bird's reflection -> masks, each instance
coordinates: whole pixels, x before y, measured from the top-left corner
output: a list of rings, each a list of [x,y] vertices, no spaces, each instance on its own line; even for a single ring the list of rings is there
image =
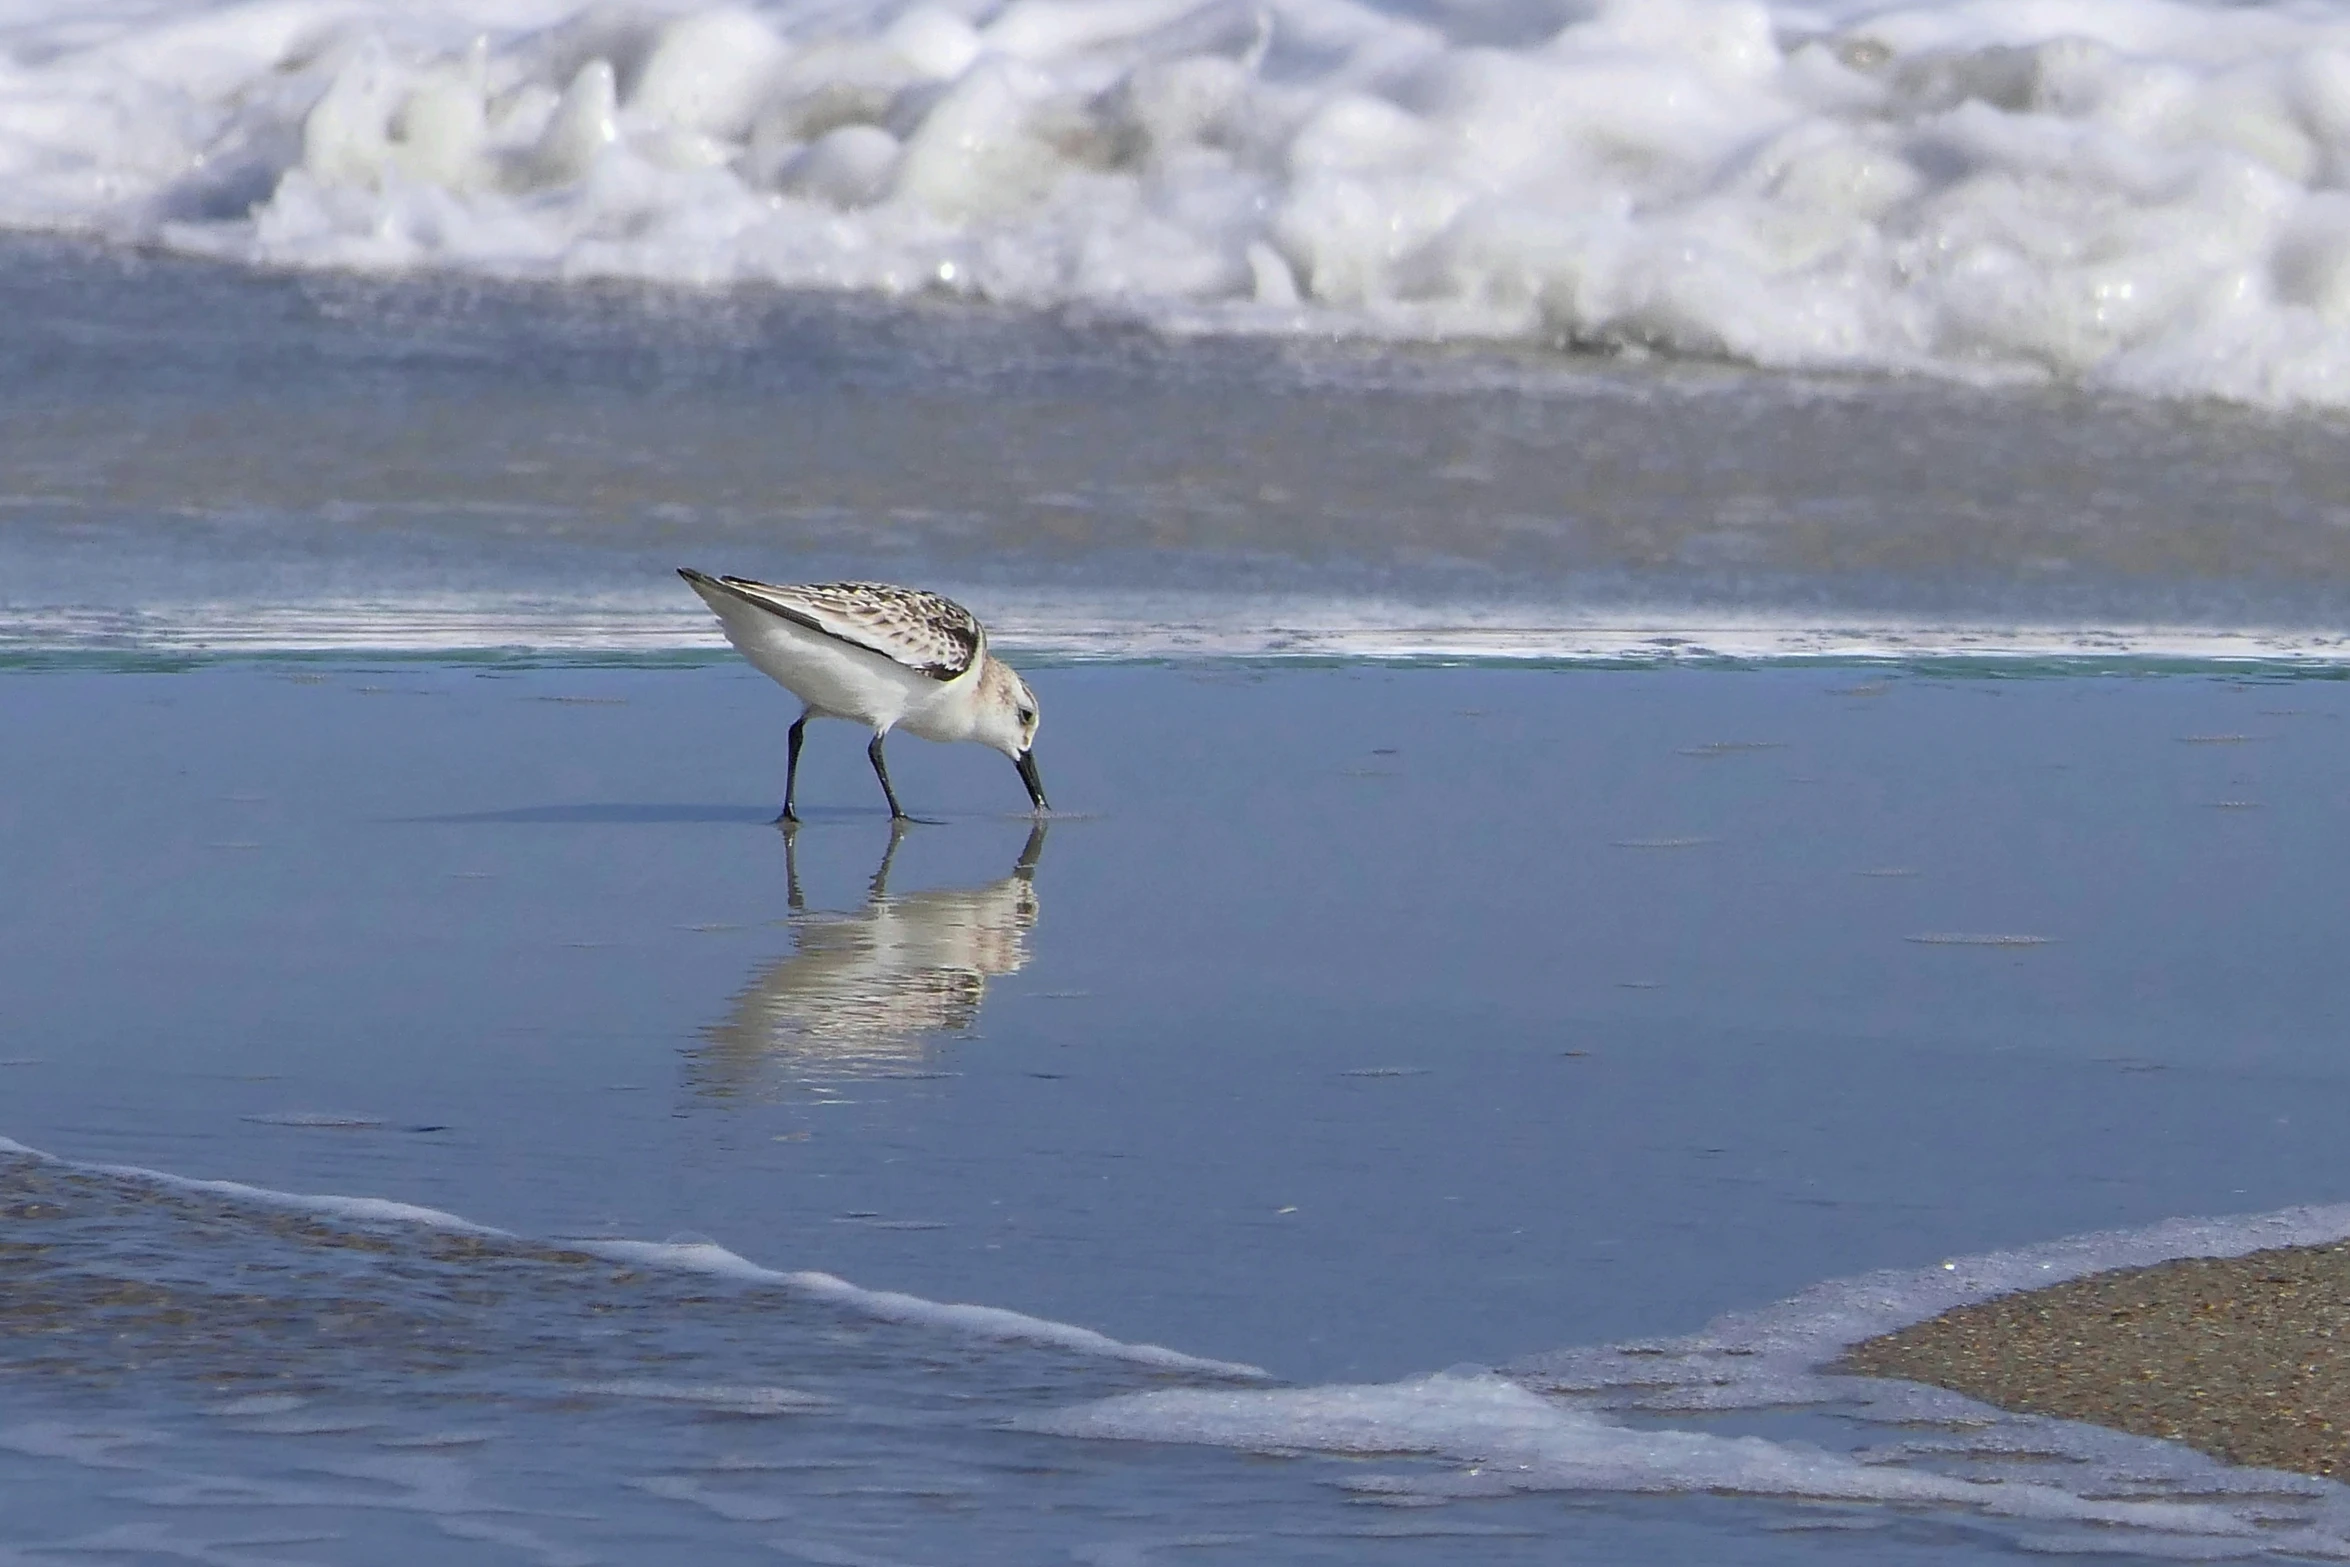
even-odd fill
[[[1039,915],[1034,876],[1045,843],[1047,823],[1036,823],[1009,875],[983,886],[892,895],[887,883],[906,825],[895,824],[863,908],[851,913],[807,909],[799,880],[796,832],[784,832],[789,916],[795,949],[757,972],[691,1054],[691,1077],[701,1093],[718,1098],[850,1078],[905,1075],[924,1066],[932,1039],[970,1029],[976,1021],[989,979],[1018,972],[1029,960],[1027,938]]]

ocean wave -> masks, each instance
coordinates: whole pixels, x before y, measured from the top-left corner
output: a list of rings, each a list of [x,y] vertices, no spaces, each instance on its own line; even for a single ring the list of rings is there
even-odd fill
[[[564,1249],[650,1270],[701,1275],[779,1288],[869,1319],[957,1334],[976,1340],[1041,1347],[1160,1370],[1242,1380],[1263,1380],[1267,1374],[1257,1367],[1191,1355],[1156,1345],[1121,1341],[1087,1328],[997,1307],[934,1301],[902,1292],[867,1289],[818,1270],[775,1270],[752,1262],[710,1240],[681,1238],[662,1242],[579,1238],[562,1241]],[[291,1211],[354,1226],[390,1226],[491,1240],[522,1241],[512,1233],[441,1210],[383,1198],[290,1192],[225,1180],[195,1178],[139,1167],[71,1161],[0,1136],[0,1157],[128,1182],[152,1190],[206,1197],[241,1207]]]
[[[1430,1458],[1432,1465],[1353,1476],[1344,1483],[1367,1498],[1415,1505],[1528,1492],[1719,1493],[1789,1501],[1880,1504],[1987,1522],[2032,1551],[2182,1559],[2350,1559],[2350,1491],[2330,1480],[2229,1466],[2185,1447],[2050,1418],[2007,1414],[1938,1388],[1838,1374],[1831,1365],[1850,1346],[1963,1305],[2108,1271],[2191,1257],[2234,1257],[2275,1247],[2329,1244],[2350,1236],[2350,1204],[2208,1219],[2181,1219],[1822,1283],[1781,1304],[1720,1318],[1695,1335],[1541,1354],[1497,1371],[1471,1366],[1387,1384],[1165,1390],[1125,1394],[1017,1421],[1024,1428],[1078,1438],[1197,1443],[1257,1451]],[[1798,1410],[1819,1418],[1806,1437],[1683,1428],[1690,1416],[1714,1421]]]
[[[2202,5],[2173,0],[1952,0],[1947,4],[1770,6],[1748,0],[1192,0],[819,0],[767,5],[575,5],[556,0],[19,0],[0,19],[0,221],[261,265],[940,293],[1115,314],[1168,330],[1503,340],[1824,368],[2045,380],[2284,406],[2350,404],[2350,16],[2330,4]]]

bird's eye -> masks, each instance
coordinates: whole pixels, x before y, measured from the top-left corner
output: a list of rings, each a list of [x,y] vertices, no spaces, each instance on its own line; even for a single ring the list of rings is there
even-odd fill
[[[1018,712],[1019,721],[1024,725],[1035,722],[1037,715],[1035,710],[1031,708],[1021,708]]]

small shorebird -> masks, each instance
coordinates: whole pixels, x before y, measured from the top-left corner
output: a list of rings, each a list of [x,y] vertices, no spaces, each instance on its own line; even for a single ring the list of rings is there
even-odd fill
[[[894,820],[907,820],[887,773],[882,742],[896,726],[939,742],[976,741],[1011,758],[1038,814],[1049,810],[1032,751],[1040,716],[1036,699],[1019,675],[989,653],[985,628],[963,607],[934,593],[875,583],[773,584],[679,568],[679,573],[716,613],[729,640],[753,665],[802,699],[805,708],[788,732],[787,785],[780,821],[796,823],[796,774],[806,723],[815,716],[865,723],[874,733],[867,752]]]

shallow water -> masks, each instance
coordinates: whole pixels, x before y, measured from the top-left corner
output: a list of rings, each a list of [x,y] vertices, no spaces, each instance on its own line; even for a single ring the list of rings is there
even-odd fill
[[[1890,671],[1042,668],[1048,778],[1071,815],[1034,841],[1001,760],[900,742],[900,790],[947,823],[891,839],[846,730],[811,737],[810,822],[789,844],[769,825],[784,702],[736,666],[545,670],[278,662],[165,674],[21,672],[5,677],[4,853],[20,895],[0,917],[7,1136],[73,1162],[10,1164],[7,1539],[22,1548],[140,1529],[293,1539],[256,1559],[390,1560],[438,1530],[492,1561],[795,1549],[811,1560],[1132,1560],[1174,1540],[1202,1559],[1676,1559],[1979,1558],[2087,1530],[2126,1552],[2258,1548],[2242,1511],[2104,1519],[2116,1487],[2189,1498],[2224,1482],[2144,1448],[2076,1455],[2052,1494],[1950,1491],[2018,1432],[1955,1427],[1959,1457],[1888,1448],[1915,1407],[1776,1415],[1771,1385],[1697,1413],[1626,1386],[1569,1395],[1555,1438],[1462,1364],[1517,1364],[1537,1385],[1594,1386],[1568,1348],[1683,1334],[1838,1276],[2169,1218],[2344,1199],[2336,1155],[2350,1124],[2330,930],[2350,697],[2331,679],[1939,677]],[[1369,1445],[1429,1458],[1257,1460],[1194,1443],[1349,1449],[1325,1408],[1239,1405],[1206,1431],[1182,1408],[1091,1403],[1167,1385],[1246,1390],[1213,1370],[1133,1359],[1136,1343],[1257,1367],[1317,1398],[1392,1379]],[[279,1192],[421,1203],[450,1219],[287,1207]],[[1473,1454],[1524,1453],[1533,1494],[1486,1494]],[[1037,1323],[958,1322],[921,1302],[979,1302]],[[1708,1499],[1719,1486],[1841,1503]],[[1175,1447],[1041,1434],[1179,1437]]]

